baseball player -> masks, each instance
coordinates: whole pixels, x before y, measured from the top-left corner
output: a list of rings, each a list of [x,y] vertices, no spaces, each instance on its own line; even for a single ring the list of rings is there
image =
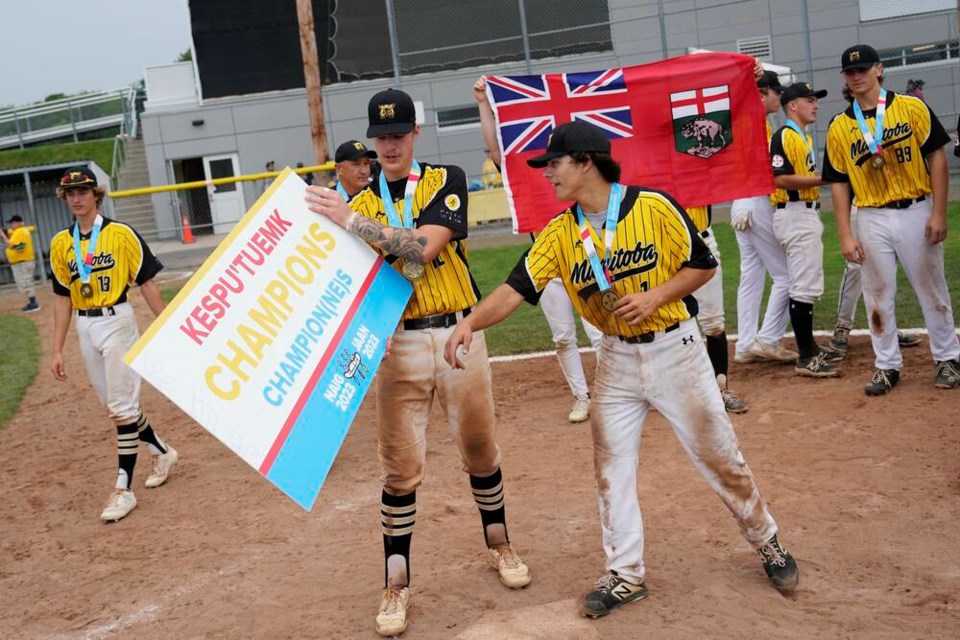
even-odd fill
[[[741,414],[748,410],[748,404],[737,396],[727,383],[729,363],[728,358],[728,344],[725,328],[723,297],[722,274],[719,249],[711,228],[712,208],[708,206],[688,208],[687,213],[717,262],[715,273],[705,284],[694,292],[699,311],[697,321],[705,337],[707,351],[727,412]]]
[[[819,107],[819,100],[827,95],[826,90],[815,90],[809,83],[798,82],[785,89],[781,97],[781,105],[786,117],[786,123],[774,133],[771,139],[771,163],[777,189],[772,198],[775,206],[773,229],[786,254],[789,278],[789,311],[799,351],[795,369],[798,375],[817,378],[839,377],[841,371],[828,360],[837,359],[837,355],[818,346],[813,337],[813,307],[823,294],[823,225],[820,219],[820,187],[822,180],[816,173],[816,157],[811,139],[805,129],[815,122]]]
[[[590,393],[577,343],[576,324],[576,314],[559,278],[547,284],[540,298],[540,305],[551,332],[561,370],[574,397],[574,403],[568,415],[568,422],[581,423],[587,421],[590,415]],[[485,143],[498,172],[501,164],[501,156],[495,129],[495,117],[486,93],[486,79],[482,76],[473,86],[474,96],[478,103],[482,131]],[[602,333],[586,319],[580,316],[581,324],[598,357],[600,353]],[[534,242],[536,237],[531,233]]]
[[[637,473],[642,427],[647,412],[653,407],[669,421],[687,454],[736,519],[744,536],[758,551],[767,574],[777,589],[792,591],[800,580],[797,564],[778,541],[777,527],[742,455],[694,317],[698,306],[691,294],[713,277],[717,263],[689,218],[667,193],[619,184],[620,166],[610,157],[610,143],[599,129],[582,121],[559,125],[552,133],[545,153],[528,161],[531,166],[543,168],[559,199],[576,203],[552,220],[502,284],[456,327],[446,345],[444,357],[451,366],[469,371],[475,349],[484,349],[475,332],[504,320],[525,300],[535,304],[549,281],[560,278],[575,308],[604,332],[596,379],[591,423],[599,510],[607,572],[581,602],[583,615],[600,617],[623,605],[646,596],[642,522],[637,494]]]
[[[734,200],[731,209],[731,225],[734,229],[740,252],[740,276],[737,298],[738,338],[735,348],[734,361],[740,365],[764,361],[779,362],[794,362],[799,354],[782,346],[781,342],[788,321],[789,291],[789,277],[784,249],[773,233],[773,203],[769,195]],[[777,72],[766,70],[756,82],[767,116],[780,110],[780,99],[783,89]],[[758,333],[759,313],[765,285],[766,272],[771,274],[772,284],[763,321]],[[768,145],[773,134],[770,122],[765,121]]]
[[[897,341],[895,302],[897,262],[901,265],[919,300],[928,333],[931,352],[935,363],[934,386],[945,389],[960,388],[960,348],[944,272],[943,243],[947,233],[946,215],[948,174],[944,146],[950,139],[935,115],[922,100],[885,90],[882,85],[883,66],[875,49],[866,45],[856,45],[845,50],[841,58],[842,73],[854,99],[849,108],[834,117],[828,128],[823,176],[831,185],[842,251],[846,260],[860,264],[864,295],[875,358],[875,372],[864,390],[868,396],[884,395],[899,383],[903,359]],[[851,228],[851,187],[858,212],[857,229]]]
[[[423,479],[426,460],[426,430],[435,397],[446,412],[480,513],[489,558],[505,586],[516,589],[530,584],[531,572],[512,549],[507,532],[500,448],[495,439],[495,423],[490,371],[483,333],[477,333],[470,371],[452,371],[443,364],[442,346],[457,324],[469,316],[480,295],[468,267],[465,240],[467,233],[467,182],[461,167],[420,163],[414,159],[414,144],[420,133],[412,98],[402,91],[390,89],[374,94],[369,103],[367,136],[373,139],[381,166],[370,185],[346,204],[336,191],[310,186],[306,198],[310,209],[329,218],[371,244],[413,285],[414,291],[392,340],[392,355],[378,371],[378,449],[384,480],[380,506],[385,560],[385,588],[375,627],[382,636],[398,635],[406,629],[410,592],[410,545],[417,510],[416,491]]]
[[[6,244],[6,257],[11,266],[16,284],[20,293],[27,296],[28,302],[21,310],[26,313],[37,312],[41,308],[36,299],[34,279],[36,271],[35,256],[32,234],[36,231],[34,226],[25,226],[22,217],[14,214],[9,220],[10,228],[9,234],[0,233]]]
[[[51,370],[56,379],[62,381],[67,378],[62,352],[72,319],[75,314],[81,354],[91,383],[99,399],[108,409],[117,431],[118,473],[115,487],[100,517],[105,522],[117,521],[128,515],[138,504],[131,487],[139,442],[144,442],[153,458],[153,467],[144,484],[150,489],[164,484],[178,459],[177,451],[165,443],[149,424],[139,405],[140,377],[122,362],[122,358],[139,337],[134,311],[127,299],[130,285],[139,285],[145,301],[156,317],[165,306],[153,278],[163,267],[145,242],[130,226],[104,217],[99,210],[106,192],[88,169],[80,167],[66,171],[60,181],[57,196],[68,204],[76,221],[51,239],[50,262],[53,274],[55,335]]]
[[[336,190],[347,203],[358,193],[368,186],[371,173],[371,161],[377,158],[376,152],[368,149],[363,143],[357,140],[348,140],[337,147],[335,154],[335,172],[337,177]]]

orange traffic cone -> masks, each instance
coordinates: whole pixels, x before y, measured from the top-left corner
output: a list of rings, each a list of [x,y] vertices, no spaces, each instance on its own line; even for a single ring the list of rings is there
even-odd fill
[[[182,240],[183,244],[189,244],[194,243],[194,239],[189,221],[187,216],[183,214],[182,219]]]

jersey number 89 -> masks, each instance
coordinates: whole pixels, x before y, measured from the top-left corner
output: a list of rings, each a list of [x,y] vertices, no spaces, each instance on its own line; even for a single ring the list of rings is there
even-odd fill
[[[898,147],[894,149],[898,162],[902,164],[912,161],[912,151],[910,147]]]

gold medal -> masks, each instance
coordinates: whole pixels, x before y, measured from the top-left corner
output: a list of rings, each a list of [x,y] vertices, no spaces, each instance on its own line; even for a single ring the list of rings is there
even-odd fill
[[[94,293],[92,285],[88,283],[82,283],[80,290],[81,295],[85,298],[92,298]]]
[[[404,277],[411,281],[416,281],[423,277],[425,272],[425,268],[423,264],[409,261],[405,261],[402,270]]]
[[[885,162],[884,158],[878,153],[878,154],[873,155],[870,161],[873,168],[879,170],[884,166]]]
[[[612,312],[615,310],[615,306],[620,297],[612,290],[607,290],[601,294],[601,304],[607,311]]]

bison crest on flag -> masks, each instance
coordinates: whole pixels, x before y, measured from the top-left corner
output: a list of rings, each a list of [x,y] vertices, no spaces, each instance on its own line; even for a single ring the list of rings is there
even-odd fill
[[[731,127],[730,94],[727,84],[678,92],[670,94],[675,143],[677,151],[701,158],[708,158],[721,151],[733,142]]]

